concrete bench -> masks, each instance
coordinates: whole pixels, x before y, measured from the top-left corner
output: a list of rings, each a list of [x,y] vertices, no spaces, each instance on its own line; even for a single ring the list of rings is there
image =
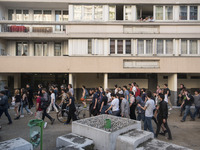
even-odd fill
[[[33,148],[32,144],[25,140],[19,137],[20,138],[17,138],[1,142],[0,143],[0,150],[33,150]]]
[[[77,146],[73,145],[68,145],[70,146],[65,146],[55,149],[58,150],[85,150]]]
[[[56,147],[59,148],[63,148],[61,147],[66,148],[68,146],[75,146],[77,148],[81,148],[87,150],[93,150],[94,148],[94,142],[91,140],[85,137],[81,136],[78,135],[73,133],[69,133],[69,134],[58,137],[56,141]]]
[[[134,150],[138,147],[137,146],[146,141],[154,137],[153,133],[142,130],[136,129],[129,131],[126,133],[119,136],[118,136],[116,144],[116,150]]]

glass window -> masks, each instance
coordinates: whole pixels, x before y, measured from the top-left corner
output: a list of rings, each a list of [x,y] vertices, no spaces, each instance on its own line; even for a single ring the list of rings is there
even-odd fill
[[[42,21],[42,10],[34,10],[34,21]]]
[[[181,54],[187,54],[187,40],[181,40]]]
[[[157,54],[163,54],[164,52],[164,51],[163,48],[164,50],[163,44],[163,40],[159,40],[158,38],[157,43]]]
[[[198,53],[197,50],[197,40],[190,40],[190,54],[197,54]]]
[[[131,40],[126,40],[126,54],[131,54]]]
[[[138,40],[138,54],[144,54],[144,40]]]
[[[86,20],[92,20],[92,6],[83,6],[84,10],[83,19]]]
[[[43,44],[41,43],[36,42],[34,45],[34,56],[42,56]]]
[[[156,6],[156,20],[163,20],[163,6]]]
[[[81,20],[82,12],[82,6],[80,5],[74,5],[74,20]]]
[[[173,20],[173,7],[171,6],[165,6],[165,20]]]
[[[51,10],[44,10],[43,13],[43,20],[46,21],[51,21]]]
[[[115,40],[111,39],[113,40],[110,40],[110,54],[115,54]]]
[[[196,6],[190,6],[190,20],[197,20],[198,7]]]
[[[28,43],[27,42],[23,42],[23,51],[22,55],[24,56],[28,56]]]
[[[109,6],[109,20],[115,20],[116,16],[116,7],[114,6]]]
[[[23,19],[24,21],[28,21],[29,19],[29,10],[23,10]]]
[[[92,40],[90,39],[88,39],[88,54],[92,54]]]
[[[125,7],[125,20],[132,20],[132,6],[128,5],[126,6]]]
[[[68,11],[63,11],[63,21],[68,21]]]
[[[173,54],[173,40],[166,40],[166,54]]]
[[[54,46],[54,56],[61,56],[61,43],[55,43]]]
[[[180,20],[187,20],[187,6],[180,6],[180,10],[179,15]]]
[[[56,10],[55,13],[55,21],[62,21],[62,17],[61,12],[60,10]],[[61,25],[56,25],[55,27],[55,31],[61,31]]]
[[[8,20],[14,20],[14,10],[9,9],[8,12]]]
[[[26,42],[17,42],[16,45],[16,56],[28,56],[28,43]]]
[[[46,41],[44,44],[43,42],[43,56],[48,56],[48,49]]]
[[[103,6],[101,5],[95,5],[94,8],[95,13],[94,11],[95,15],[94,13],[94,19],[97,20],[102,20],[103,18]]]
[[[123,54],[123,40],[117,40],[117,54]]]
[[[153,52],[153,40],[146,40],[146,54],[152,54]]]
[[[18,21],[22,21],[22,10],[16,10],[16,20]]]

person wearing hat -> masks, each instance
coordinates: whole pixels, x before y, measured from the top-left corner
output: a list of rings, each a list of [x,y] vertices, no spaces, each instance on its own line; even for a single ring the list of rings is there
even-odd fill
[[[5,91],[0,91],[0,118],[4,112],[6,116],[7,117],[9,122],[8,123],[9,125],[12,124],[12,121],[10,116],[8,112],[9,105],[8,104],[8,97],[6,95]]]

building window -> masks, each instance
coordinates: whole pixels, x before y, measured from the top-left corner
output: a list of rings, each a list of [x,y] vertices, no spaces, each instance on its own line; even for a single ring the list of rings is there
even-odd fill
[[[51,10],[44,10],[43,13],[43,20],[46,21],[51,21],[51,15],[52,17],[51,12]]]
[[[61,56],[61,43],[55,43],[54,46],[54,56]]]
[[[34,45],[34,56],[48,56],[48,50],[47,43],[45,42],[35,42]]]
[[[126,54],[131,54],[131,40],[126,40]]]
[[[153,50],[153,40],[138,40],[138,54],[152,54]]]
[[[197,20],[198,7],[196,6],[190,6],[190,20]]]
[[[163,40],[159,39],[157,41],[157,54],[164,54],[164,47]]]
[[[92,39],[88,39],[88,54],[92,54]]]
[[[181,54],[187,54],[187,46],[188,48],[187,44],[187,40],[181,40]]]
[[[173,40],[166,40],[166,54],[173,54]]]
[[[43,17],[42,19],[42,10],[34,10],[34,21],[42,21]]]
[[[22,21],[22,10],[16,10],[16,21]]]
[[[28,43],[26,42],[17,42],[16,45],[16,56],[28,56]]]
[[[116,20],[116,6],[109,6],[109,20]]]
[[[123,54],[123,40],[117,40],[117,54]]]
[[[197,54],[198,53],[197,48],[197,40],[189,40],[189,44],[190,46],[189,51],[190,53],[188,54]]]
[[[125,20],[132,20],[132,6],[130,5],[126,5],[125,8]]]
[[[163,6],[156,6],[156,20],[163,20]]]
[[[23,10],[23,19],[24,21],[28,21],[29,19],[29,10]]]
[[[180,10],[179,15],[180,20],[187,20],[187,6],[180,6]]]
[[[14,20],[14,10],[9,9],[8,12],[8,20]]]
[[[171,6],[165,6],[165,20],[173,20],[173,7]]]
[[[82,16],[81,18],[82,14],[82,6],[80,5],[74,5],[74,14],[73,12],[74,16],[74,20],[81,20]]]
[[[94,7],[94,12],[95,10],[94,15],[94,19],[97,20],[102,20],[103,18],[103,6],[101,5],[97,5],[95,6]]]
[[[68,21],[68,11],[63,11],[63,21]]]
[[[115,40],[111,39],[110,42],[110,54],[115,54]]]
[[[88,20],[88,21],[92,20],[92,6],[83,6],[84,13],[83,14],[83,20]]]

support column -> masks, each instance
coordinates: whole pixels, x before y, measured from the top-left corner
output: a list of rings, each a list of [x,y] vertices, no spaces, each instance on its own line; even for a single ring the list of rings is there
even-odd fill
[[[171,100],[172,105],[176,105],[177,99],[177,86],[178,82],[177,77],[177,73],[173,74],[172,74],[168,76],[168,86],[171,92],[170,100]]]
[[[107,87],[108,89],[108,74],[106,73],[104,73],[104,91]]]
[[[73,87],[73,74],[70,73],[69,76],[69,84],[72,84]]]
[[[22,88],[21,87],[21,74],[14,74],[14,89]]]

